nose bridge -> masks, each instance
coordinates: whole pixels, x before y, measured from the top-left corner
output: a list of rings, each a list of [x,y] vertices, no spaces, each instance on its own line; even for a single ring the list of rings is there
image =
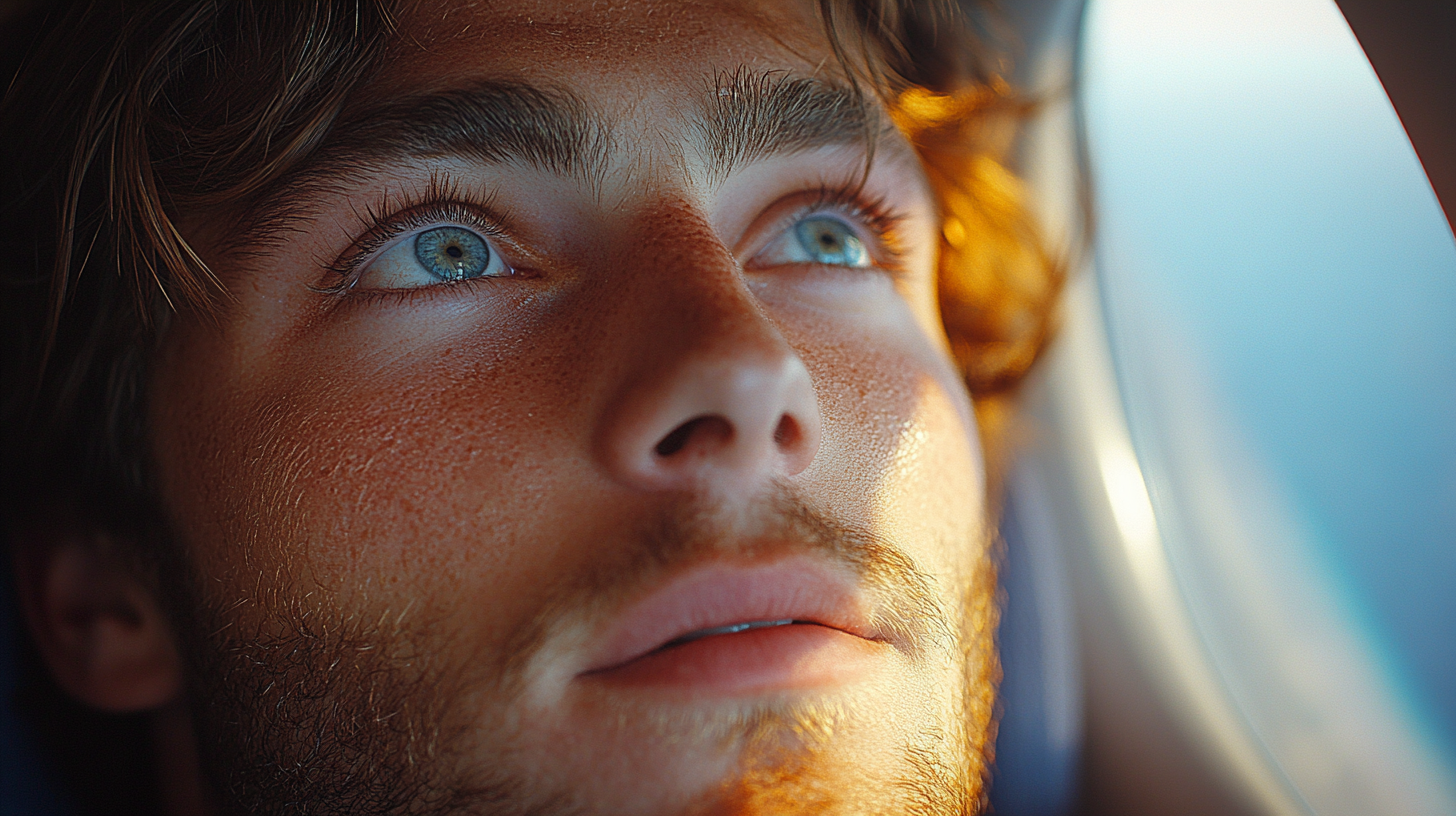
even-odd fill
[[[638,338],[644,368],[661,372],[675,365],[717,364],[797,356],[746,285],[735,258],[701,213],[685,202],[673,202],[655,209],[638,220],[624,250],[614,258],[615,274],[631,292],[632,331]]]
[[[678,341],[697,346],[725,344],[740,354],[753,350],[781,352],[787,345],[746,286],[736,259],[704,215],[685,200],[670,200],[647,213],[639,220],[621,264],[636,278],[638,295],[646,300],[663,299],[655,320],[665,334],[680,333]],[[653,293],[642,293],[642,287],[651,287]]]
[[[623,284],[627,302],[617,330],[631,335],[628,354],[602,417],[596,448],[597,459],[614,479],[633,488],[649,490],[705,490],[720,494],[752,492],[766,480],[796,475],[809,465],[817,451],[820,429],[818,408],[807,369],[745,284],[734,257],[701,215],[682,204],[641,218],[621,254],[613,258],[613,277]]]

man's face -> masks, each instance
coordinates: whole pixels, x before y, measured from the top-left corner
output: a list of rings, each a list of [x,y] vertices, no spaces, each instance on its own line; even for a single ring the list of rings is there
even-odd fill
[[[934,299],[938,219],[915,156],[875,109],[852,104],[811,3],[599,3],[517,0],[480,7],[429,1],[403,14],[397,44],[316,161],[261,228],[230,214],[196,216],[186,228],[235,297],[218,316],[181,316],[154,366],[150,417],[163,504],[190,573],[186,630],[203,749],[220,781],[255,810],[302,798],[325,810],[474,807],[487,812],[958,812],[976,792],[992,672],[980,460],[970,403],[950,362]]]

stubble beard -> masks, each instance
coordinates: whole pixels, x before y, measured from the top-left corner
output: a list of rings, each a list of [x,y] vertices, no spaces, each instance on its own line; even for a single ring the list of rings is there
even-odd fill
[[[254,814],[490,814],[494,816],[564,816],[598,812],[588,792],[532,772],[518,718],[507,718],[508,703],[521,699],[522,665],[563,616],[550,612],[523,628],[492,678],[453,667],[418,635],[431,621],[376,613],[366,618],[322,611],[318,602],[279,583],[263,597],[224,598],[199,591],[198,581],[183,579],[174,602],[190,669],[190,692],[205,774],[229,809]],[[995,687],[1000,675],[994,645],[996,615],[994,568],[979,542],[961,610],[946,610],[905,556],[865,534],[831,522],[798,500],[779,498],[771,522],[814,550],[830,550],[871,579],[891,582],[905,601],[902,617],[881,624],[922,628],[910,633],[920,646],[958,664],[944,721],[925,724],[902,743],[898,777],[867,788],[854,768],[831,761],[846,711],[834,704],[766,705],[731,720],[699,723],[739,753],[738,772],[682,808],[691,814],[896,813],[943,816],[980,813],[994,735]],[[563,586],[563,600],[549,608],[582,613],[680,563],[696,559],[721,540],[701,508],[668,518],[642,536],[642,551],[611,570],[594,570]],[[463,700],[505,701],[485,712],[461,710]],[[239,608],[267,609],[243,626]],[[663,730],[684,727],[681,721],[665,719]]]

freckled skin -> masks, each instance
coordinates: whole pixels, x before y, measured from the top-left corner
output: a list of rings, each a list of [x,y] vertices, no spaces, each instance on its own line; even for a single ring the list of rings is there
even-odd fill
[[[708,701],[688,706],[586,693],[559,678],[591,638],[586,628],[535,630],[561,587],[630,560],[646,529],[686,505],[714,507],[727,539],[756,516],[777,484],[831,518],[884,536],[933,578],[940,601],[961,619],[979,599],[966,590],[986,566],[981,526],[982,475],[969,401],[949,360],[934,304],[935,217],[919,170],[883,152],[867,187],[903,212],[904,273],[753,268],[750,255],[766,240],[763,213],[788,193],[858,171],[863,154],[844,148],[770,160],[712,185],[701,160],[682,150],[689,106],[722,70],[780,68],[810,77],[834,64],[810,3],[437,2],[413,5],[372,98],[504,76],[563,86],[615,119],[621,146],[600,192],[526,168],[453,168],[452,173],[504,200],[533,275],[400,294],[323,296],[326,264],[357,237],[357,213],[376,200],[380,188],[420,187],[434,168],[425,164],[343,186],[298,235],[246,262],[208,250],[218,224],[196,226],[203,253],[238,296],[219,319],[180,315],[153,368],[151,424],[162,495],[210,622],[242,641],[287,642],[303,631],[355,632],[355,652],[379,656],[379,688],[430,688],[410,709],[433,721],[418,738],[420,790],[487,789],[520,802],[606,813],[787,812],[819,803],[836,813],[908,810],[909,753],[940,754],[963,798],[973,798],[981,734],[962,734],[965,698],[989,699],[989,688],[972,688],[992,657],[979,646],[952,643],[937,658],[891,659],[865,682],[769,701]],[[602,452],[642,402],[671,387],[673,372],[778,354],[795,356],[808,369],[822,432],[808,467],[706,479],[672,490],[645,490],[622,478]]]

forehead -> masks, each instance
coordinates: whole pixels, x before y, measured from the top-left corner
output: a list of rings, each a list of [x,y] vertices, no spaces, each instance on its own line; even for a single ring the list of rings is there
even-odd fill
[[[804,0],[698,0],[607,2],[600,0],[507,0],[503,2],[463,2],[459,0],[423,0],[407,4],[400,14],[400,35],[371,91],[389,96],[432,90],[491,75],[588,88],[625,105],[650,105],[701,89],[718,72],[743,68],[753,71],[784,69],[807,75],[821,74],[833,61],[814,5]]]

